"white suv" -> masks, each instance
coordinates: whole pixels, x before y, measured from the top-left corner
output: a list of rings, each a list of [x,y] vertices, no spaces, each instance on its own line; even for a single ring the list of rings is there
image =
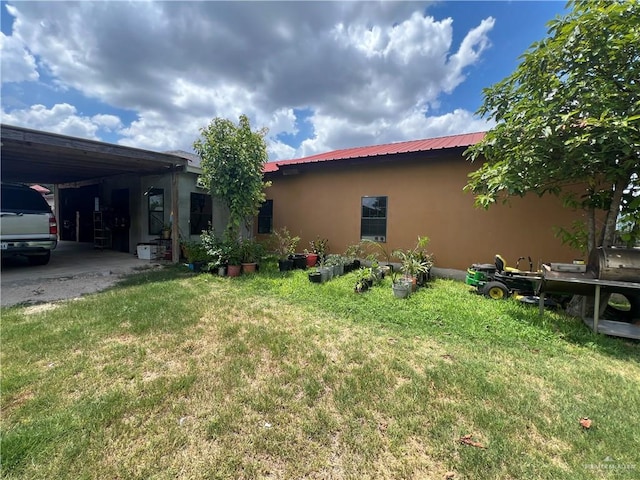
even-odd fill
[[[46,265],[50,259],[51,251],[57,247],[57,223],[50,207],[41,194],[26,185],[9,183],[0,183],[1,194],[0,213],[0,252],[2,257],[19,255],[26,256],[32,265]]]

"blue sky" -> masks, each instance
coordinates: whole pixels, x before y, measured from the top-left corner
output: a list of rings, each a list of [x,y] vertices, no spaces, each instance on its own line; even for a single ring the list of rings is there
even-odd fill
[[[248,115],[254,128],[267,127],[270,160],[296,158],[330,150],[486,130],[492,125],[474,115],[482,100],[482,89],[504,78],[516,68],[519,56],[534,42],[545,38],[547,21],[565,13],[565,2],[553,1],[331,2],[2,2],[2,123],[161,151],[189,150],[200,129],[216,116],[236,120],[241,113]]]

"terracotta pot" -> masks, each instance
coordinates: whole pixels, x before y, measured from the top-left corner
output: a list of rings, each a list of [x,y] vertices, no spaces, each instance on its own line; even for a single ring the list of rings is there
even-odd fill
[[[244,273],[252,273],[256,272],[257,264],[258,263],[253,262],[251,263],[242,263],[241,265],[243,274]]]
[[[241,272],[241,265],[228,265],[227,270],[227,275],[230,277],[236,277],[240,276]]]

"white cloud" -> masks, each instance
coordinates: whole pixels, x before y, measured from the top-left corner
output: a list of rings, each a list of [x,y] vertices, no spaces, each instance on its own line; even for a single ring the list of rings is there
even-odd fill
[[[465,69],[480,60],[494,22],[490,16],[467,33],[456,51],[452,51],[454,21],[449,18],[439,20],[424,14],[425,3],[419,2],[19,2],[10,9],[15,18],[12,36],[3,38],[3,45],[10,45],[15,57],[28,67],[15,77],[37,79],[36,58],[41,71],[53,77],[58,89],[75,92],[112,108],[135,112],[136,120],[123,126],[119,118],[98,109],[85,116],[66,103],[51,101],[49,110],[41,104],[5,113],[24,126],[81,132],[90,139],[103,132],[118,132],[122,144],[157,150],[190,149],[199,132],[214,116],[237,120],[241,113],[248,115],[254,128],[267,127],[271,159],[360,145],[427,137],[433,132],[468,127],[476,122],[469,113],[460,110],[435,117],[427,117],[444,93],[451,92],[464,81]],[[309,119],[312,135],[295,150],[276,138],[283,133],[298,134],[294,109],[314,112]],[[64,111],[68,122],[59,117]]]
[[[280,141],[271,139],[267,144],[267,150],[269,157],[270,161],[291,159],[297,157],[296,153],[296,149]]]
[[[397,123],[389,123],[381,118],[367,125],[352,125],[343,119],[320,116],[316,116],[313,121],[319,128],[315,136],[304,141],[291,158],[304,157],[336,149],[370,145],[374,145],[467,133],[485,131],[491,128],[495,124],[475,117],[472,113],[462,109],[457,109],[452,112],[437,116],[425,116],[422,112],[417,110],[407,115]]]
[[[36,81],[39,77],[34,56],[27,50],[22,42],[17,37],[11,36],[7,36],[0,31],[1,70],[1,77],[2,83],[29,81]]]
[[[85,138],[97,140],[98,138],[96,134],[99,126],[92,118],[78,115],[75,107],[68,104],[56,104],[51,109],[47,109],[44,105],[37,104],[32,106],[28,109],[16,110],[9,112],[2,111],[2,122],[11,125],[25,125],[31,128],[50,132]]]
[[[91,117],[91,121],[96,125],[106,130],[111,132],[116,131],[123,127],[122,122],[120,118],[113,115],[99,114]]]

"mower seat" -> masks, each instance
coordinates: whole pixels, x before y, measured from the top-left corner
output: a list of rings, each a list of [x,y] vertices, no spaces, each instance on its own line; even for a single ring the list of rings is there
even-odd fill
[[[506,262],[502,256],[496,253],[495,257],[495,261],[496,269],[498,273],[518,273],[522,272],[517,268],[507,267]]]

